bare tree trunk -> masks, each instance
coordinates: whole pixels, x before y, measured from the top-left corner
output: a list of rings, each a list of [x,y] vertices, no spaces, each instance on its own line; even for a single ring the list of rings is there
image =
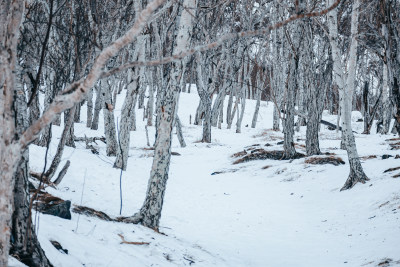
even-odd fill
[[[241,99],[241,109],[240,116],[238,116],[236,126],[236,133],[241,133],[241,127],[244,115],[244,113],[246,105],[247,91],[247,87],[248,85],[251,72],[249,68],[249,66],[243,66],[243,76],[241,82],[242,86]]]
[[[283,122],[284,142],[284,159],[290,159],[292,158],[297,154],[294,145],[294,120],[295,98],[295,92],[296,60],[292,54],[290,61],[290,67],[288,76],[287,91],[287,95],[285,113],[285,118]]]
[[[44,110],[47,110],[55,96],[56,92],[56,86],[55,75],[54,71],[51,71],[47,87],[46,94],[45,92]],[[51,126],[47,126],[42,134],[40,139],[37,144],[38,145],[44,147],[46,147],[49,142],[50,144],[52,135],[51,134]]]
[[[256,127],[257,120],[259,112],[261,100],[261,90],[259,89],[257,89],[256,99],[257,99],[255,110],[253,116],[252,123],[251,127],[254,128]]]
[[[54,175],[58,167],[62,157],[64,149],[65,146],[67,141],[69,129],[70,129],[74,121],[74,117],[73,116],[69,116],[67,121],[65,123],[64,129],[59,143],[57,149],[57,151],[49,168],[44,175],[44,176],[49,182]],[[70,111],[71,111],[71,113],[75,112],[76,107],[73,107]]]
[[[273,114],[273,130],[275,131],[279,131],[280,129],[280,121],[279,112],[278,108],[274,105]]]
[[[369,123],[370,119],[369,102],[369,84],[366,80],[364,83],[363,94],[362,96],[363,100],[363,110],[362,108],[364,115],[364,129],[363,133],[366,134],[370,134],[370,130]]]
[[[175,63],[171,70],[168,88],[164,91],[165,95],[161,106],[157,113],[159,125],[155,143],[155,148],[153,162],[145,200],[139,212],[127,220],[136,223],[141,223],[145,226],[158,230],[161,214],[168,175],[171,153],[171,146],[172,132],[176,116],[176,105],[179,97],[180,87],[181,72],[183,63]],[[179,22],[176,46],[173,50],[174,54],[178,54],[185,50],[189,43],[189,33],[192,28],[192,22],[194,10],[196,4],[195,0],[184,0],[182,13]],[[190,14],[187,10],[191,10]]]
[[[153,72],[152,70],[148,72],[151,76],[151,81],[149,87],[149,98],[147,104],[147,126],[152,126],[153,124],[154,103],[154,85],[155,87],[153,80]]]
[[[246,105],[247,90],[243,86],[241,97],[241,107],[240,116],[238,115],[236,126],[236,133],[241,133],[241,127],[244,115],[244,113]]]
[[[228,80],[224,77],[227,77],[229,66],[230,68],[230,57],[227,56],[227,58],[225,64],[223,84],[219,89],[219,91],[213,105],[211,119],[211,125],[215,127],[217,126],[218,122],[218,118],[223,114],[220,112],[224,110],[220,107],[223,106],[226,93],[227,81]]]
[[[390,80],[388,66],[390,63],[390,55],[389,34],[387,25],[386,23],[382,25],[382,34],[384,37],[384,52],[383,73],[382,96],[382,101],[383,105],[380,123],[378,123],[377,131],[381,134],[386,134],[389,132],[390,124],[392,116],[392,108],[389,97],[389,88]]]
[[[0,266],[8,266],[8,258],[10,243],[10,231],[12,224],[13,201],[14,175],[21,157],[21,153],[18,148],[13,142],[16,127],[15,122],[15,115],[13,111],[13,101],[16,91],[16,86],[15,76],[17,60],[17,51],[16,51],[19,34],[19,29],[23,16],[25,6],[23,1],[4,1],[0,2],[0,85],[0,146],[0,245]]]
[[[92,123],[93,113],[93,88],[91,88],[88,93],[86,100],[87,100],[87,118],[86,127],[90,128]]]
[[[319,134],[320,116],[319,112],[320,110],[319,105],[323,105],[323,100],[322,96],[324,95],[323,84],[323,77],[322,73],[317,73],[315,65],[315,57],[322,61],[323,59],[322,55],[319,56],[314,54],[313,43],[314,36],[313,36],[311,20],[309,19],[305,19],[304,26],[304,37],[302,45],[302,51],[300,61],[302,66],[303,78],[303,92],[305,100],[301,99],[300,101],[306,101],[306,103],[301,113],[305,112],[307,109],[306,148],[306,152],[308,156],[320,154],[319,141],[318,132]],[[305,121],[304,117],[303,120],[298,120],[298,128]],[[319,87],[315,86],[319,77]]]
[[[293,24],[291,38],[292,39],[287,41],[292,44],[293,48],[291,50],[289,57],[289,70],[286,91],[287,95],[286,104],[284,126],[284,159],[290,159],[296,156],[296,151],[294,145],[294,119],[295,99],[296,89],[298,85],[299,62],[300,46],[302,37],[301,35],[303,23],[302,21],[298,21]],[[301,11],[299,12],[304,12],[304,1],[300,1],[299,7],[298,7]]]
[[[29,208],[29,169],[29,150],[26,150],[22,155],[16,171],[14,174],[15,185],[14,186],[14,209],[12,217],[11,244],[10,254],[15,255],[24,263],[30,266],[39,267],[43,267],[52,266],[49,262],[44,252],[41,247],[36,235],[35,230],[32,224],[31,216],[31,212]],[[22,134],[23,132],[28,126],[27,106],[23,87],[21,83],[19,83],[17,78],[17,85],[16,100],[14,101],[16,124],[16,130],[18,135]]]
[[[135,96],[137,93],[138,71],[136,69],[134,74],[128,74],[128,77],[134,75],[133,79],[129,82],[127,92],[122,109],[121,114],[120,124],[118,136],[119,140],[118,148],[116,156],[116,160],[114,164],[114,168],[121,168],[126,171],[127,166],[128,154],[129,150],[130,138],[130,118],[132,114],[132,110],[134,109],[133,101],[135,100],[134,94]],[[129,72],[133,72],[131,69]]]
[[[65,145],[71,147],[75,148],[74,135],[74,121],[75,117],[76,107],[72,108],[74,109],[66,110],[64,113],[64,123],[65,129],[68,129],[66,133],[66,138]],[[70,120],[71,116],[73,118],[71,125],[66,126]]]
[[[369,180],[365,174],[361,165],[356,146],[354,137],[351,126],[351,120],[352,98],[355,85],[355,77],[357,54],[357,42],[356,35],[358,31],[358,21],[360,4],[359,0],[355,0],[353,4],[351,22],[351,42],[349,56],[349,72],[347,78],[346,85],[344,82],[344,69],[341,63],[341,56],[338,45],[337,11],[335,9],[328,14],[328,21],[330,40],[332,49],[333,65],[334,80],[338,87],[340,92],[342,92],[343,104],[342,113],[343,111],[343,119],[342,126],[344,139],[350,165],[350,174],[345,184],[341,190],[350,189],[358,182],[364,183]],[[330,0],[328,4],[334,1]]]
[[[207,84],[203,81],[208,81],[207,75],[203,72],[202,68],[206,63],[203,56],[197,53],[197,64],[196,68],[197,74],[197,81],[198,81],[197,85],[198,93],[200,97],[200,101],[202,108],[203,130],[202,138],[202,142],[211,143],[211,124],[212,102],[212,97],[213,85],[216,79],[216,75],[214,75],[212,84],[210,83]],[[197,120],[197,115],[196,118]]]
[[[180,120],[177,114],[176,119],[176,130],[178,139],[180,143],[181,147],[186,147],[186,143],[184,139],[182,129],[182,125]]]
[[[227,107],[226,116],[226,120],[227,124],[231,123],[233,119],[232,118],[232,113],[231,115],[232,110],[233,98],[233,90],[231,89],[229,93],[228,103]]]
[[[102,86],[99,85],[95,86],[96,93],[96,97],[94,111],[93,119],[91,123],[91,129],[93,130],[97,130],[98,128],[99,118],[102,105],[102,98],[101,87]]]
[[[116,131],[115,127],[114,110],[114,106],[112,102],[112,95],[111,90],[105,80],[101,80],[101,90],[104,100],[103,98],[103,102],[104,130],[107,144],[106,149],[107,156],[116,156],[117,148]]]

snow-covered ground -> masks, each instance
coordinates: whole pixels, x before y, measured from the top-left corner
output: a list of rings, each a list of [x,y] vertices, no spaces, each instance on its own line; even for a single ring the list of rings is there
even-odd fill
[[[400,166],[400,160],[393,157],[384,160],[380,157],[384,154],[396,155],[399,151],[391,150],[386,139],[395,137],[391,135],[384,136],[355,134],[360,156],[377,155],[377,158],[363,160],[363,166],[370,180],[367,184],[358,184],[351,190],[339,192],[349,173],[349,165],[308,165],[302,159],[287,161],[264,160],[232,165],[234,160],[231,155],[242,150],[247,146],[257,144],[266,149],[282,149],[282,145],[276,145],[283,137],[282,133],[272,131],[272,103],[262,102],[256,129],[250,128],[255,102],[248,100],[241,134],[235,133],[235,128],[227,130],[225,123],[221,129],[212,128],[212,144],[200,143],[202,127],[189,124],[189,116],[194,117],[198,102],[197,94],[181,93],[179,112],[187,147],[181,149],[175,135],[172,150],[182,155],[172,157],[160,228],[163,235],[141,226],[122,223],[108,222],[74,213],[71,220],[40,214],[38,221],[39,227],[39,239],[48,257],[55,266],[291,266],[400,266],[400,178],[391,178],[396,172],[383,173],[386,169]],[[92,154],[83,143],[76,142],[77,149],[65,148],[62,165],[67,160],[71,160],[71,165],[64,179],[57,189],[47,188],[48,192],[79,205],[87,206],[104,212],[113,217],[119,216],[120,202],[119,187],[120,171],[112,167],[115,158],[105,156],[105,145],[98,141],[99,155]],[[130,157],[127,170],[122,177],[123,207],[122,216],[130,216],[140,209],[144,199],[152,161],[152,151],[146,150],[146,137],[142,117],[144,112],[140,109],[137,113],[138,130],[131,133]],[[346,152],[340,149],[340,135],[321,126],[320,143],[322,152],[333,152],[347,161]],[[31,169],[40,173],[43,169],[45,149],[32,145],[30,151]],[[75,125],[75,136],[103,136],[102,114],[99,131],[86,129],[84,121]],[[62,128],[53,126],[53,141],[47,158],[52,161]],[[305,126],[294,136],[297,144],[305,144]],[[128,241],[150,242],[150,245],[139,246],[121,243],[120,233]],[[69,253],[64,254],[53,247],[49,240],[57,240]],[[124,96],[118,97],[115,116],[119,118]],[[356,122],[358,115],[354,113],[354,131],[362,132],[362,122]],[[324,114],[324,119],[334,122],[337,117]],[[150,143],[154,142],[154,127],[150,127]],[[81,120],[85,119],[86,111],[83,107]],[[305,152],[300,147],[297,152]]]

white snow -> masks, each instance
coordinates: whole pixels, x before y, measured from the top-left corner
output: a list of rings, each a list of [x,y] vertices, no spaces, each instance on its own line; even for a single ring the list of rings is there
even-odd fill
[[[182,93],[179,103],[179,113],[187,146],[180,149],[178,139],[174,137],[172,150],[182,155],[172,157],[160,228],[163,235],[139,225],[102,221],[98,219],[72,213],[72,220],[65,220],[54,216],[39,214],[37,222],[39,239],[47,255],[54,266],[290,266],[376,266],[387,258],[392,259],[389,266],[395,266],[400,259],[400,178],[391,178],[396,172],[382,173],[388,168],[400,166],[400,160],[393,157],[382,161],[382,154],[396,155],[399,151],[391,150],[386,140],[395,136],[367,135],[355,134],[360,156],[377,155],[375,159],[363,160],[363,167],[370,180],[367,184],[358,184],[351,190],[339,192],[349,173],[348,163],[342,166],[305,164],[303,159],[288,161],[263,160],[233,165],[231,155],[242,150],[247,146],[257,144],[266,149],[283,149],[278,143],[284,134],[269,130],[272,126],[273,103],[262,102],[256,130],[250,127],[256,101],[248,100],[241,134],[235,133],[235,129],[227,130],[224,123],[222,129],[212,128],[212,144],[200,143],[202,130],[201,126],[189,125],[189,114],[194,119],[199,97],[192,88],[192,94]],[[76,142],[76,149],[65,148],[60,170],[66,160],[71,160],[71,167],[57,189],[47,188],[48,192],[79,205],[87,206],[104,212],[113,217],[119,216],[120,201],[119,194],[119,170],[112,168],[115,158],[105,156],[105,145],[98,141],[99,155],[93,155],[83,142]],[[152,161],[152,151],[142,149],[146,147],[143,114],[140,109],[137,113],[137,131],[131,133],[130,157],[127,170],[122,177],[123,203],[122,216],[129,216],[138,211],[144,199]],[[347,161],[346,152],[340,149],[340,135],[321,125],[320,144],[322,152],[333,152]],[[41,173],[44,163],[45,147],[30,146],[31,169]],[[75,136],[103,136],[102,113],[99,131],[93,131],[85,127],[85,121],[75,124]],[[55,153],[62,127],[53,126],[53,140],[47,157],[50,163]],[[122,244],[118,234],[122,234],[127,241],[143,241],[151,244],[142,246]],[[305,144],[305,126],[295,136],[296,143]],[[53,247],[49,240],[57,240],[69,253],[64,254]],[[115,116],[119,118],[124,96],[120,95],[117,102]],[[362,133],[363,123],[353,120],[354,131]],[[324,119],[336,123],[336,116],[331,116],[324,112]],[[154,141],[154,127],[149,127],[151,145]],[[86,119],[86,108],[82,107],[81,120]],[[219,170],[225,173],[211,175]],[[266,142],[274,146],[265,147]]]

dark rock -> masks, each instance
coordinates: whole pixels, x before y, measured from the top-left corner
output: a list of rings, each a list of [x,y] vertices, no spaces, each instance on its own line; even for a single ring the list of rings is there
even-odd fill
[[[394,156],[386,154],[385,154],[383,155],[382,156],[383,161],[385,159],[387,159]]]
[[[276,144],[278,145],[283,145],[284,143],[284,141],[281,141]]]
[[[67,200],[68,201],[64,201],[58,204],[53,205],[47,208],[46,206],[42,212],[45,214],[56,216],[61,218],[70,220],[71,218],[70,208],[71,206],[71,201]]]

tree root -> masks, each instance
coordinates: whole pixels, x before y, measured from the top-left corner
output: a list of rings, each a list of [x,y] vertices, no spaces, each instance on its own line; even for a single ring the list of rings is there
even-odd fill
[[[351,169],[350,174],[346,182],[342,188],[341,187],[340,191],[351,189],[356,184],[359,182],[363,184],[370,180],[363,172],[361,175],[356,175]]]
[[[91,217],[95,217],[102,220],[107,221],[116,221],[113,219],[105,213],[88,207],[76,205],[74,205],[74,207],[72,210],[73,212]]]
[[[142,214],[139,212],[129,217],[117,217],[114,221],[127,223],[137,224],[141,223],[143,218]]]

